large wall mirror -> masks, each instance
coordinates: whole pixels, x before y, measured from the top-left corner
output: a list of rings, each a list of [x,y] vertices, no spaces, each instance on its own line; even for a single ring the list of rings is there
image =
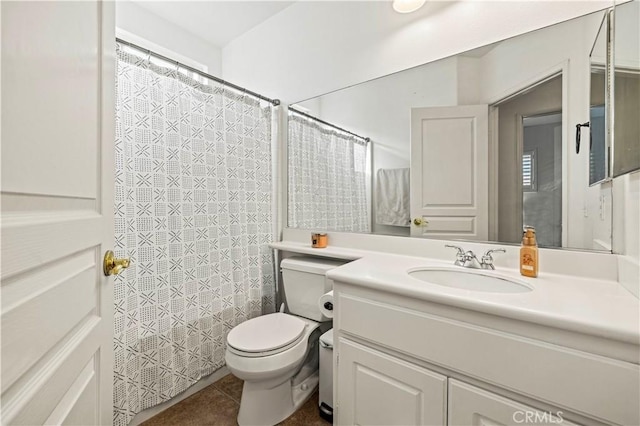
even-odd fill
[[[523,225],[535,226],[541,246],[611,251],[612,192],[609,167],[610,134],[606,130],[607,72],[607,9],[506,40],[290,105],[289,116],[288,157],[288,227],[321,231],[343,231],[434,238],[520,243]],[[617,7],[621,15],[623,7],[638,8],[638,2]],[[583,148],[578,149],[577,135]]]

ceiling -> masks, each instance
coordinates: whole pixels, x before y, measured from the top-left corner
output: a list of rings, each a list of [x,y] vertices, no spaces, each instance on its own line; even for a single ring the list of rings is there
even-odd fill
[[[218,47],[223,47],[232,40],[294,3],[293,1],[159,1],[132,0],[138,5]]]

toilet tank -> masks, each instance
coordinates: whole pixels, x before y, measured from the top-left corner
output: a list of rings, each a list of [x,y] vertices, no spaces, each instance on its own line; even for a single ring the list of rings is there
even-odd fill
[[[328,321],[329,319],[322,315],[318,307],[318,299],[325,293],[333,289],[333,282],[329,279],[325,277],[326,272],[332,269],[345,264],[349,261],[296,256],[282,260],[281,265],[283,285],[289,313],[317,321]]]

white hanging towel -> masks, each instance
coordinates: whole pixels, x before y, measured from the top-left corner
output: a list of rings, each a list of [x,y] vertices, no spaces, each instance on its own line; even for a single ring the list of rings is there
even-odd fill
[[[377,174],[376,199],[376,221],[378,224],[409,227],[410,223],[410,168],[402,168],[400,169],[378,169]]]

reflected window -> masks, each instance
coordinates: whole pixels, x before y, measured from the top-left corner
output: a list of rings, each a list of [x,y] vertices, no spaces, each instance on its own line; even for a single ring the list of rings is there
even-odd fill
[[[535,159],[535,151],[528,151],[523,153],[522,160],[522,173],[523,191],[530,192],[536,192]]]

